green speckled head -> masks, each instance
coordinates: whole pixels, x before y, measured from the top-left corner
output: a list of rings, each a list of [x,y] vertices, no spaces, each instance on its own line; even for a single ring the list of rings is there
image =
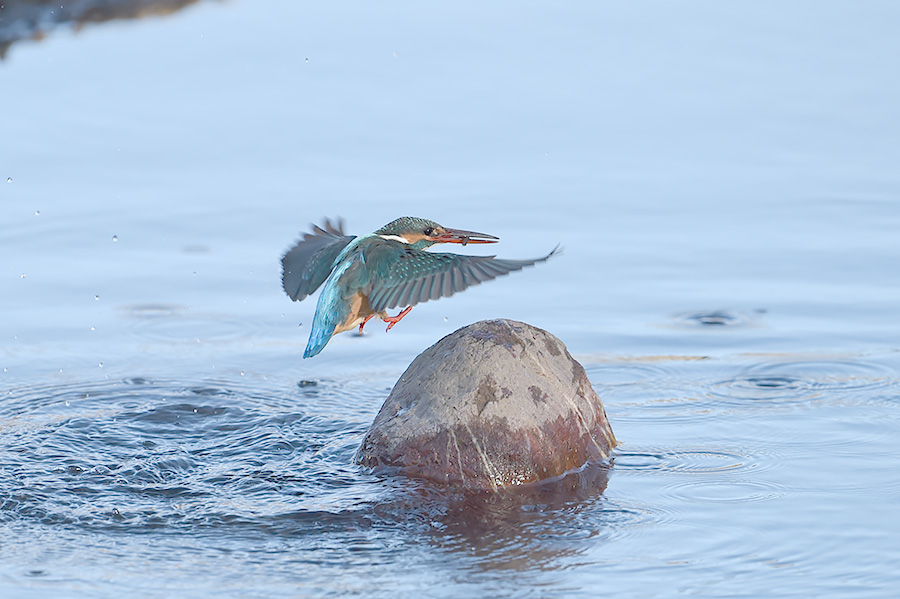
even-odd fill
[[[445,228],[433,221],[427,219],[415,217],[401,217],[389,223],[377,230],[375,234],[380,236],[400,238],[416,249],[425,249],[437,243],[436,237],[445,232]]]
[[[437,243],[455,243],[465,245],[469,243],[495,243],[500,238],[490,235],[466,230],[449,228],[427,219],[412,217],[401,217],[377,230],[374,234],[383,238],[401,242],[409,245],[416,249],[425,249]]]

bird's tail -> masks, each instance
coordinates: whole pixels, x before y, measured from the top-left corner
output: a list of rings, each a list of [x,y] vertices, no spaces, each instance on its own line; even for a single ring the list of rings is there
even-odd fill
[[[321,352],[334,334],[335,327],[335,323],[319,318],[318,312],[314,319],[311,333],[302,358],[309,358],[314,356]]]

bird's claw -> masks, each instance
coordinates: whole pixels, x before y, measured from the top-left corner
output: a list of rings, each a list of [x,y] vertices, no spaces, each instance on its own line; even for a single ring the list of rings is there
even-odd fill
[[[405,316],[411,311],[412,307],[413,306],[409,306],[401,311],[398,315],[393,317],[389,316],[383,317],[382,320],[389,323],[386,329],[386,333],[388,331]]]
[[[360,323],[358,331],[358,334],[361,335],[363,334],[363,329],[365,325],[370,319],[374,317],[374,315],[370,315],[366,317],[365,317],[362,323]]]

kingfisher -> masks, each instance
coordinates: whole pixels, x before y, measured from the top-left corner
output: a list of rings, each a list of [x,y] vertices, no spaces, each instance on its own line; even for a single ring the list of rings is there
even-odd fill
[[[309,340],[302,357],[308,358],[319,354],[333,335],[359,327],[360,335],[366,323],[375,315],[388,324],[387,331],[399,322],[416,304],[450,296],[471,286],[547,260],[558,251],[558,247],[545,256],[531,260],[498,259],[493,256],[474,256],[425,251],[432,246],[439,243],[471,244],[496,243],[500,238],[491,235],[446,227],[428,219],[402,216],[370,234],[357,237],[344,234],[344,219],[326,219],[322,227],[316,226],[282,257],[284,291],[293,301],[301,301],[321,286]],[[403,308],[396,316],[389,316],[387,309]]]

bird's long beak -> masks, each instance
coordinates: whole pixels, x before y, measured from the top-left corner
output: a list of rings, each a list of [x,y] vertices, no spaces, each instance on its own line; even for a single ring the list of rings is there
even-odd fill
[[[445,232],[433,239],[437,243],[458,243],[464,245],[471,243],[475,244],[492,243],[499,241],[499,238],[491,235],[471,231],[456,229],[445,228]]]

